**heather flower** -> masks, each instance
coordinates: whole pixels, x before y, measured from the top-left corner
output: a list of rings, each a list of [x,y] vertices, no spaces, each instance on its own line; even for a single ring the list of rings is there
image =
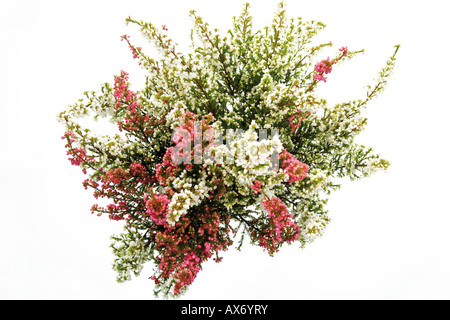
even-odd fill
[[[398,47],[363,98],[346,101],[330,106],[313,91],[321,81],[325,83],[335,64],[349,60],[362,51],[349,51],[347,47],[341,47],[332,58],[316,60],[317,54],[331,42],[312,46],[310,39],[325,26],[319,22],[287,19],[284,3],[280,3],[271,25],[262,31],[254,30],[248,3],[225,36],[214,30],[194,11],[190,12],[194,27],[192,31],[193,51],[186,54],[178,51],[176,44],[169,36],[167,26],[157,27],[150,23],[127,18],[126,23],[138,26],[144,39],[153,43],[160,55],[160,60],[149,56],[126,35],[120,36],[131,51],[132,56],[147,74],[145,85],[141,90],[130,90],[132,77],[125,71],[121,71],[97,91],[85,92],[84,97],[59,114],[58,118],[65,126],[63,139],[70,164],[80,167],[85,176],[83,187],[92,190],[97,203],[91,206],[91,213],[124,223],[124,233],[112,237],[112,247],[115,258],[113,265],[118,281],[127,281],[141,273],[144,264],[152,263],[155,271],[149,278],[154,282],[155,294],[172,297],[181,295],[193,284],[204,263],[210,260],[222,261],[221,254],[235,244],[240,249],[246,238],[273,256],[286,244],[298,243],[302,248],[323,234],[330,219],[326,206],[328,195],[339,187],[341,178],[359,179],[388,168],[389,163],[371,148],[354,143],[354,139],[365,127],[367,120],[360,111],[382,91],[393,68]],[[77,121],[82,117],[104,118],[118,127],[115,135],[98,135]]]

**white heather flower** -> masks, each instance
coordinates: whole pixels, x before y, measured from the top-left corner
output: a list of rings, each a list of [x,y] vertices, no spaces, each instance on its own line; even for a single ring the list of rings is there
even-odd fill
[[[213,147],[217,161],[222,165],[225,173],[230,173],[230,178],[225,178],[225,185],[236,183],[238,189],[241,194],[249,194],[250,187],[256,179],[264,178],[265,183],[264,187],[266,191],[271,189],[287,176],[282,170],[276,170],[271,161],[271,157],[275,154],[281,152],[283,147],[278,135],[259,141],[258,142],[257,127],[256,123],[252,123],[248,130],[235,136],[233,142],[228,144],[228,146],[222,145]]]
[[[318,127],[321,132],[322,130],[322,132],[326,130],[326,127],[324,123],[320,123],[319,127]]]
[[[173,130],[175,130],[180,127],[182,119],[182,115],[186,113],[186,106],[181,102],[177,102],[174,106],[172,110],[168,113],[167,118],[166,118],[168,123]]]
[[[173,180],[172,185],[178,192],[174,194],[169,205],[169,212],[167,221],[170,225],[174,225],[178,221],[180,217],[187,213],[189,209],[200,204],[203,200],[214,187],[208,187],[207,182],[208,174],[203,170],[200,178],[196,180],[186,176],[186,171],[183,171],[181,175]]]

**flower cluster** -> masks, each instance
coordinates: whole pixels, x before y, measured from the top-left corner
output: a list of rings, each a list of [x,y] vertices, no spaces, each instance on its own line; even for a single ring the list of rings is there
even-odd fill
[[[188,286],[192,283],[201,269],[202,263],[208,260],[220,251],[225,251],[233,243],[229,236],[230,230],[223,225],[230,222],[224,221],[223,215],[217,212],[208,204],[196,207],[192,212],[196,218],[194,222],[191,217],[182,216],[174,227],[169,226],[156,232],[155,237],[155,241],[156,247],[160,253],[154,260],[158,266],[159,270],[152,278],[158,287],[166,294],[170,292],[177,295],[186,290]],[[220,257],[216,257],[216,261],[220,261]]]
[[[338,50],[342,52],[340,56],[332,60],[331,61],[329,57],[325,60],[323,60],[317,63],[314,67],[315,74],[314,72],[313,77],[317,82],[322,81],[326,82],[327,77],[324,77],[324,74],[328,74],[331,73],[333,65],[339,62],[339,60],[343,58],[343,57],[347,57],[348,52],[348,48],[346,47],[342,47],[342,48]]]
[[[309,166],[301,162],[285,149],[283,149],[283,153],[278,158],[283,161],[281,166],[288,175],[289,179],[286,181],[289,183],[299,180],[303,180],[306,176]]]
[[[272,255],[279,250],[279,249],[284,242],[289,243],[298,240],[301,230],[299,226],[292,220],[293,214],[288,212],[287,206],[278,197],[266,198],[262,202],[264,209],[267,211],[268,223],[264,224],[262,230],[253,230],[251,237],[257,241],[261,247],[267,250],[270,255]]]
[[[179,296],[192,284],[205,262],[211,259],[221,262],[220,254],[234,244],[240,248],[246,240],[273,255],[285,244],[299,243],[302,247],[321,236],[330,220],[326,207],[327,195],[339,187],[339,178],[348,177],[356,179],[387,168],[389,164],[370,148],[354,143],[355,136],[364,129],[367,119],[361,114],[367,103],[381,92],[393,69],[396,50],[380,73],[374,86],[369,86],[366,98],[349,101],[330,106],[314,93],[314,88],[330,74],[334,65],[350,59],[362,51],[349,51],[346,46],[338,50],[334,58],[317,59],[317,54],[332,43],[312,45],[311,40],[324,26],[320,21],[287,20],[285,6],[281,2],[271,25],[263,32],[254,30],[248,4],[234,22],[226,37],[222,36],[192,10],[194,50],[186,56],[175,49],[175,43],[168,37],[166,24],[159,28],[150,23],[126,19],[140,28],[143,36],[154,44],[161,55],[160,61],[149,57],[125,35],[121,39],[127,43],[133,56],[147,74],[145,88],[132,91],[127,72],[121,71],[112,84],[105,82],[97,92],[85,92],[85,97],[59,114],[58,118],[66,127],[63,137],[71,165],[79,166],[87,177],[82,184],[100,201],[91,207],[91,212],[124,222],[124,233],[112,236],[111,247],[116,257],[113,265],[118,281],[130,280],[132,274],[139,275],[145,263],[153,262],[155,293],[167,296]],[[107,119],[118,128],[115,135],[101,135],[81,125],[78,120],[86,116]]]

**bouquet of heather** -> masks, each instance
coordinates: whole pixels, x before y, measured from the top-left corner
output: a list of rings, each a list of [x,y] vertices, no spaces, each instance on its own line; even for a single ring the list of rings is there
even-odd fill
[[[319,22],[289,19],[281,2],[271,25],[261,30],[253,30],[248,3],[224,38],[193,11],[192,52],[185,55],[175,50],[175,44],[167,35],[167,28],[128,18],[126,22],[137,25],[144,36],[160,50],[160,60],[149,57],[125,35],[121,37],[147,74],[145,86],[141,91],[131,91],[128,74],[123,71],[114,77],[114,84],[104,83],[97,92],[85,92],[85,97],[59,114],[58,119],[67,127],[63,137],[71,163],[81,167],[87,178],[82,185],[93,190],[94,197],[108,203],[93,205],[91,211],[98,215],[107,214],[110,219],[124,221],[124,233],[112,237],[112,248],[116,257],[113,267],[118,273],[117,281],[128,281],[132,274],[138,276],[146,262],[154,262],[155,294],[173,297],[185,292],[207,260],[221,261],[220,254],[234,244],[239,250],[245,239],[273,255],[286,243],[297,243],[302,247],[322,235],[330,219],[326,210],[327,194],[339,187],[339,178],[357,179],[387,168],[389,163],[367,147],[354,143],[355,136],[362,131],[368,120],[361,114],[368,102],[383,90],[392,71],[398,46],[363,99],[340,103],[331,107],[314,93],[315,88],[326,81],[335,65],[350,59],[363,50],[351,51],[344,47],[337,49],[334,57],[321,60],[315,58],[322,48],[332,46],[331,42],[313,46],[312,39],[325,25]],[[76,121],[83,116],[105,117],[118,127],[115,135],[96,135]]]

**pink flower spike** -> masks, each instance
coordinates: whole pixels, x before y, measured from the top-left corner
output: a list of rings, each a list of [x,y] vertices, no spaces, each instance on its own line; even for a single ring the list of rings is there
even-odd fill
[[[283,161],[281,166],[285,171],[288,175],[289,178],[287,182],[291,183],[295,181],[302,180],[306,177],[309,167],[307,164],[301,162],[285,149],[284,148],[282,152],[279,156],[279,159]]]
[[[320,74],[314,74],[313,76],[315,80],[319,81],[323,81],[326,82],[326,77],[325,77]]]
[[[168,212],[168,206],[170,202],[169,198],[164,194],[163,194],[159,196],[155,195],[150,199],[146,201],[147,213],[149,216],[156,224],[161,225],[165,225]]]
[[[347,45],[346,47],[343,47],[338,50],[341,51],[342,51],[345,57],[346,56],[347,56],[348,49]]]
[[[263,183],[258,181],[259,180],[255,180],[254,182],[255,183],[250,186],[254,191],[255,194],[261,193],[262,191],[261,187]]]

